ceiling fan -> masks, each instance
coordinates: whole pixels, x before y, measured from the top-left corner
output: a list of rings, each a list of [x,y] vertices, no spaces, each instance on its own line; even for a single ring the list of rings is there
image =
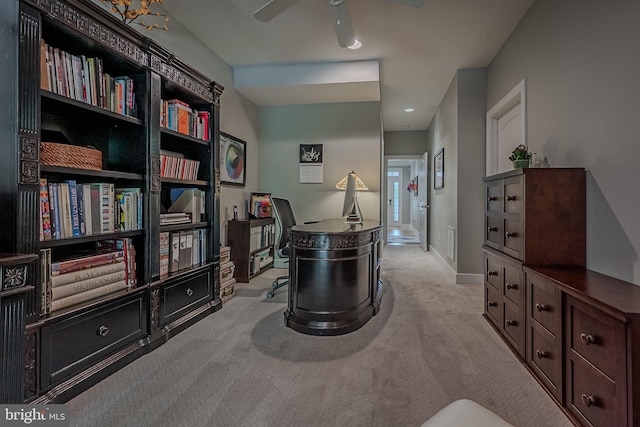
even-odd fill
[[[357,41],[353,29],[349,10],[345,0],[328,0],[334,26],[340,47],[349,47],[354,45]],[[270,0],[254,13],[254,17],[258,20],[264,22],[268,22],[296,3],[301,0]],[[413,7],[418,8],[424,5],[427,0],[389,0],[397,3]]]

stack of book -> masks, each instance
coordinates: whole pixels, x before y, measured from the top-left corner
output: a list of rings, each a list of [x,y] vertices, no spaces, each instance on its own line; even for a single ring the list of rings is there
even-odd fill
[[[112,76],[103,70],[103,61],[100,57],[93,58],[83,55],[77,56],[49,45],[41,39],[41,88],[54,93],[96,106],[101,107],[120,114],[132,116],[136,116],[136,107],[134,85],[133,79],[128,76]]]
[[[113,183],[79,183],[74,180],[66,180],[62,182],[50,182],[43,177],[40,181],[40,240],[61,239],[122,231],[142,230],[143,225],[142,216],[143,202],[143,195],[141,188],[116,188]]]
[[[164,213],[160,214],[160,225],[171,225],[180,224],[191,223],[191,218],[190,213],[182,212],[177,212],[173,213]]]
[[[189,268],[206,264],[207,262],[207,229],[192,230],[169,232],[162,232],[159,234],[160,244],[160,276],[165,277],[170,273],[174,273]]]
[[[130,242],[123,242],[123,249],[104,252],[73,259],[55,262],[51,262],[51,248],[41,249],[42,277],[42,312],[45,314],[81,303],[122,290],[129,289],[135,286],[136,282],[135,273],[135,250]]]
[[[224,304],[236,295],[235,284],[236,281],[234,277],[235,265],[230,256],[231,247],[226,246],[220,248],[220,296]]]
[[[160,109],[160,126],[180,133],[204,140],[209,140],[209,131],[210,113],[207,111],[199,111],[190,107],[188,103],[178,99],[172,99],[168,100],[161,100]]]

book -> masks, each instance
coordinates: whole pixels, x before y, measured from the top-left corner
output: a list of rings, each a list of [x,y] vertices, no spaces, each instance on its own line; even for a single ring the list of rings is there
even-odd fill
[[[41,236],[41,240],[52,240],[52,235],[50,209],[49,195],[47,179],[41,177],[40,182],[40,214]]]
[[[68,192],[71,222],[72,237],[81,237],[80,217],[79,212],[77,188],[77,184],[75,180],[66,180],[65,182]]]
[[[131,238],[118,238],[116,239],[110,239],[99,242],[97,242],[97,246],[102,249],[112,251],[110,250],[122,251],[124,254],[125,269],[127,286],[130,288],[134,288],[137,282],[136,253]]]
[[[54,183],[49,182],[48,185],[49,189],[50,203],[50,211],[52,227],[52,237],[55,239],[61,239],[62,237],[60,219],[60,213],[58,200],[57,187]]]
[[[68,273],[105,264],[117,262],[119,259],[123,259],[125,255],[123,250],[116,250],[107,252],[61,261],[51,263],[51,276],[55,275]]]
[[[179,261],[178,270],[182,270],[190,266],[190,253],[189,256],[189,260],[187,257],[187,233],[184,231],[179,231]]]
[[[48,60],[47,46],[44,39],[40,39],[40,86],[42,89],[50,91],[51,90],[50,85],[49,69]]]
[[[84,292],[116,282],[125,280],[126,276],[125,269],[100,276],[92,277],[87,279],[58,286],[52,286],[51,291],[51,301],[53,304],[57,300]]]
[[[40,310],[42,314],[50,312],[50,278],[51,252],[51,248],[40,249],[40,256],[41,292],[41,306]]]
[[[91,185],[86,184],[82,184],[82,195],[83,204],[82,202],[85,233],[85,235],[89,235],[93,234],[92,220],[93,214],[91,199]]]
[[[127,284],[126,280],[122,280],[93,289],[56,300],[51,301],[50,310],[54,311],[74,305],[79,303],[88,301],[117,291],[127,289]]]
[[[160,261],[160,276],[162,277],[168,275],[169,271],[170,242],[170,232],[160,232],[159,235],[160,245],[159,243]]]
[[[58,188],[58,196],[60,208],[62,229],[64,232],[63,238],[69,238],[73,237],[73,230],[72,217],[70,196],[68,183],[64,182],[60,182],[56,184]]]
[[[171,232],[170,235],[171,242],[170,251],[170,255],[169,272],[176,272],[179,270],[180,256],[180,232]]]
[[[109,263],[87,268],[82,269],[67,273],[50,276],[51,286],[53,288],[84,280],[122,271],[124,272],[125,268],[124,257],[115,258],[114,262]]]

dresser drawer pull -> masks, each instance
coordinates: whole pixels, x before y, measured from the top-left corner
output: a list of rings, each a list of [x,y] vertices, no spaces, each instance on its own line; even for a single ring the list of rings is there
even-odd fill
[[[546,352],[540,350],[536,350],[536,354],[539,359],[542,359],[547,357],[547,356]]]
[[[595,338],[593,335],[582,333],[580,336],[580,338],[581,342],[585,345],[595,344]]]
[[[547,305],[543,304],[536,303],[535,307],[538,312],[547,311],[549,311],[549,307]]]
[[[498,200],[497,199],[497,197],[493,196],[488,196],[487,199],[489,202],[494,201]]]
[[[506,238],[517,237],[517,233],[507,232],[505,232],[505,236]]]
[[[488,271],[488,276],[498,276],[498,272],[496,271]]]
[[[518,286],[517,284],[512,284],[507,282],[506,285],[506,289],[511,290],[515,290],[519,287]]]
[[[581,397],[581,399],[584,405],[588,407],[595,406],[597,406],[597,402],[595,397],[590,395],[582,394]]]
[[[190,288],[189,287],[186,291],[186,295],[190,297],[193,295],[193,290]]]
[[[107,326],[101,325],[103,326],[100,326],[97,332],[97,334],[103,337],[107,336],[109,332],[109,328]]]
[[[498,304],[497,303],[492,301],[488,301],[487,305],[489,308],[492,307],[496,307]]]
[[[507,319],[506,321],[505,319],[505,324],[508,326],[517,326],[517,321],[513,320],[511,320]]]
[[[516,200],[516,196],[507,196],[506,199],[508,201],[514,201]]]
[[[498,228],[496,227],[490,227],[490,225],[487,229],[489,233],[498,231]]]

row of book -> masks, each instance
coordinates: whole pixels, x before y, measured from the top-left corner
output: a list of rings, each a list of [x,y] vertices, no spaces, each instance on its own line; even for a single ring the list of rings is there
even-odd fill
[[[265,247],[273,244],[275,240],[275,224],[263,224],[265,225],[255,226],[250,228],[250,251],[254,251]]]
[[[173,99],[169,100],[160,100],[160,126],[189,136],[208,141],[210,137],[209,133],[210,115],[209,111],[199,111],[190,107],[188,103],[178,99]]]
[[[112,239],[99,242],[95,254],[62,261],[52,261],[52,248],[40,249],[42,277],[42,313],[46,314],[116,292],[127,289],[132,289],[137,285],[136,262],[136,251],[131,239]]]
[[[136,116],[136,109],[134,85],[133,79],[128,76],[112,76],[103,70],[103,62],[101,58],[74,55],[55,47],[48,45],[42,38],[40,42],[41,58],[41,88],[66,97],[110,110],[123,115]]]
[[[180,153],[162,150],[160,152],[160,177],[190,180],[197,180],[200,162],[196,160],[187,159]]]
[[[142,190],[138,188],[116,188],[113,183],[79,183],[72,179],[59,182],[51,182],[44,178],[40,180],[40,241],[71,238],[122,231],[140,230],[143,226],[142,216],[143,202]]]
[[[171,273],[195,266],[204,265],[207,261],[207,229],[192,230],[169,232],[162,232],[159,234],[160,244],[160,276],[163,277]]]

